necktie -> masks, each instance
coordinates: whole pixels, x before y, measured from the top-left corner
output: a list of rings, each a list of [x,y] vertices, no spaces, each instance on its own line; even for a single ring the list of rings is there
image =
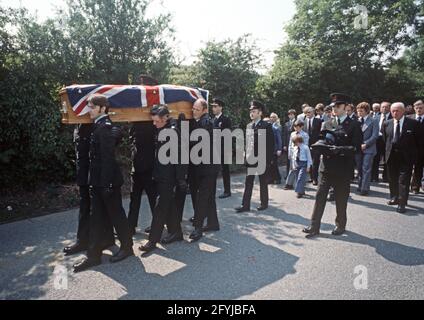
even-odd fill
[[[310,137],[312,133],[312,119],[309,120],[308,131]]]
[[[365,123],[365,119],[363,117],[361,120],[361,126],[363,127]]]
[[[341,124],[341,119],[339,118],[337,118],[338,125],[340,126]]]
[[[400,122],[398,121],[395,122],[396,128],[396,130],[394,138],[392,142],[393,144],[397,144],[399,142],[400,138]]]
[[[422,122],[422,117],[420,117],[422,116],[418,117],[417,121],[420,123]]]
[[[299,161],[300,161],[300,146],[298,146],[297,148],[297,152],[298,151],[296,160]]]

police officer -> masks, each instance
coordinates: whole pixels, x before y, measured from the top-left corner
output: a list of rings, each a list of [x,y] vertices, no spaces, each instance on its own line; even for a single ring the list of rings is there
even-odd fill
[[[115,149],[121,138],[121,132],[119,128],[114,127],[108,115],[109,104],[106,96],[102,95],[92,95],[87,102],[90,109],[90,116],[95,122],[90,144],[90,155],[89,184],[91,188],[91,200],[92,210],[90,218],[90,237],[89,246],[86,259],[74,265],[74,272],[80,272],[92,267],[100,264],[103,248],[102,242],[103,234],[103,225],[105,220],[109,219],[116,231],[121,245],[119,252],[109,259],[113,263],[121,261],[134,254],[132,249],[133,243],[130,233],[128,221],[122,205],[121,188],[123,184],[123,177],[115,157]]]
[[[251,145],[247,147],[246,154],[246,159],[248,159],[255,156],[260,157],[259,152],[259,137],[260,131],[265,131],[266,151],[266,168],[265,172],[259,175],[260,187],[260,194],[261,206],[256,209],[259,211],[263,211],[268,209],[269,199],[268,185],[270,181],[270,170],[274,156],[275,144],[274,134],[270,123],[263,121],[262,117],[265,111],[265,107],[260,101],[252,101],[250,105],[250,115],[252,122],[247,125],[247,130],[254,130],[253,139],[246,139],[251,141]],[[254,187],[255,175],[246,175],[245,188],[242,205],[234,210],[239,213],[250,211],[251,200],[253,188]],[[246,161],[248,168],[254,168],[257,166]]]
[[[350,192],[350,186],[351,174],[354,164],[354,156],[358,149],[360,150],[363,139],[359,122],[349,117],[346,112],[346,107],[350,100],[348,96],[336,93],[331,95],[332,104],[337,124],[336,130],[331,133],[334,137],[333,144],[323,155],[320,168],[321,176],[317,193],[316,200],[312,216],[311,226],[302,231],[307,234],[307,238],[312,238],[320,234],[321,221],[325,208],[330,187],[334,187],[334,193],[337,211],[336,227],[331,234],[338,236],[342,235],[345,231],[347,222],[347,204]]]
[[[200,129],[206,130],[209,134],[210,140],[210,157],[207,161],[210,163],[193,164],[189,167],[191,171],[190,186],[194,199],[194,225],[195,229],[190,236],[190,240],[197,241],[203,237],[203,232],[210,232],[219,231],[220,229],[217,213],[216,198],[216,182],[219,169],[219,165],[213,164],[214,145],[213,140],[213,123],[209,115],[208,104],[204,99],[198,99],[193,106],[193,117],[194,115],[193,130]],[[207,217],[207,224],[204,228],[204,222]]]
[[[214,124],[214,129],[222,131],[227,129],[231,130],[232,126],[231,119],[227,117],[223,114],[223,109],[225,106],[225,102],[219,99],[214,99],[211,104],[213,113],[215,117],[213,120]],[[231,197],[231,186],[230,169],[230,165],[225,163],[227,159],[232,160],[232,154],[225,154],[223,145],[221,151],[221,162],[222,172],[224,187],[224,193],[218,197],[221,199],[225,199]]]
[[[154,133],[155,129],[152,122],[137,122],[139,123],[134,123],[130,131],[130,138],[132,150],[133,167],[131,172],[132,182],[132,186],[130,200],[130,206],[128,217],[131,235],[135,235],[138,224],[139,214],[143,191],[145,191],[148,198],[152,214],[156,204],[157,193],[155,184],[153,177],[154,149]],[[150,227],[144,231],[150,232]]]
[[[166,106],[157,106],[152,109],[151,114],[154,125],[159,130],[155,138],[155,152],[153,176],[156,183],[159,197],[154,212],[151,230],[149,237],[149,241],[138,249],[147,253],[153,251],[160,240],[163,244],[169,244],[174,242],[183,240],[183,235],[181,227],[181,222],[177,212],[176,203],[176,190],[183,190],[185,193],[187,189],[187,165],[181,165],[181,160],[180,153],[178,155],[178,163],[164,163],[165,158],[160,160],[161,150],[166,144],[173,143],[166,141],[160,141],[159,136],[163,130],[169,130],[169,133],[165,132],[167,136],[172,131],[176,132],[176,136],[180,138],[180,133],[174,120],[170,118],[170,112]],[[167,223],[168,235],[161,241],[161,239],[165,223]],[[180,145],[178,149],[180,151]]]
[[[67,247],[63,250],[66,256],[69,256],[77,254],[87,250],[89,242],[90,210],[90,196],[88,179],[89,175],[89,168],[90,160],[89,158],[90,142],[91,135],[93,131],[93,124],[80,124],[75,128],[74,135],[74,139],[76,155],[76,164],[77,184],[79,187],[79,197],[80,201],[77,240],[75,244]],[[104,228],[104,248],[106,249],[115,245],[115,240],[113,234],[113,229],[108,219],[106,218]]]

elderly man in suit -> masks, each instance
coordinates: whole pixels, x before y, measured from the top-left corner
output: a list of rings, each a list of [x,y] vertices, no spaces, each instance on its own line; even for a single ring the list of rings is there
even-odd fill
[[[377,141],[377,154],[374,159],[373,167],[372,172],[372,182],[379,182],[379,173],[380,163],[383,158],[384,160],[383,182],[387,182],[387,158],[385,152],[385,144],[383,140],[382,128],[385,122],[389,121],[392,117],[390,110],[391,102],[382,102],[380,106],[380,115],[378,119],[379,123],[380,133],[379,137]]]
[[[384,123],[382,131],[386,149],[387,166],[390,190],[390,198],[389,205],[398,205],[397,213],[406,213],[406,207],[408,202],[410,185],[413,166],[416,161],[417,157],[419,143],[419,125],[418,121],[405,117],[405,104],[398,102],[391,106],[392,119]]]
[[[370,191],[371,175],[373,161],[377,151],[376,143],[379,136],[379,125],[378,120],[374,119],[370,116],[370,105],[364,101],[357,106],[358,120],[361,124],[361,129],[363,133],[363,142],[361,146],[361,151],[356,156],[356,162],[358,167],[359,175],[358,191],[361,196],[368,196]]]

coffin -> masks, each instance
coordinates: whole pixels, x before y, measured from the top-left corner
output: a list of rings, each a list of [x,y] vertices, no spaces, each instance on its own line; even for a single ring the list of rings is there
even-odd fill
[[[76,85],[63,88],[60,92],[62,123],[67,125],[76,124],[83,124],[92,122],[88,114],[87,101],[92,94],[99,93],[106,95],[109,99],[110,105],[110,117],[113,122],[132,122],[151,121],[150,111],[154,105],[163,104],[168,105],[172,118],[178,118],[179,114],[184,114],[187,119],[192,119],[192,105],[197,99],[202,98],[208,100],[209,93],[207,90],[178,86],[169,85],[151,86],[134,86],[112,85]]]

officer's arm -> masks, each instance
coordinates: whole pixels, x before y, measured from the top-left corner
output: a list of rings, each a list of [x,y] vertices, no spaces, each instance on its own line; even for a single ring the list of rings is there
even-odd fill
[[[361,147],[363,143],[363,133],[361,129],[360,124],[359,122],[356,122],[355,125],[353,139],[353,146],[354,146],[356,150],[354,151],[359,152],[361,149]]]
[[[106,188],[111,187],[113,182],[114,172],[115,150],[116,140],[111,131],[107,128],[104,128],[100,134],[100,145],[101,167],[101,185]]]

